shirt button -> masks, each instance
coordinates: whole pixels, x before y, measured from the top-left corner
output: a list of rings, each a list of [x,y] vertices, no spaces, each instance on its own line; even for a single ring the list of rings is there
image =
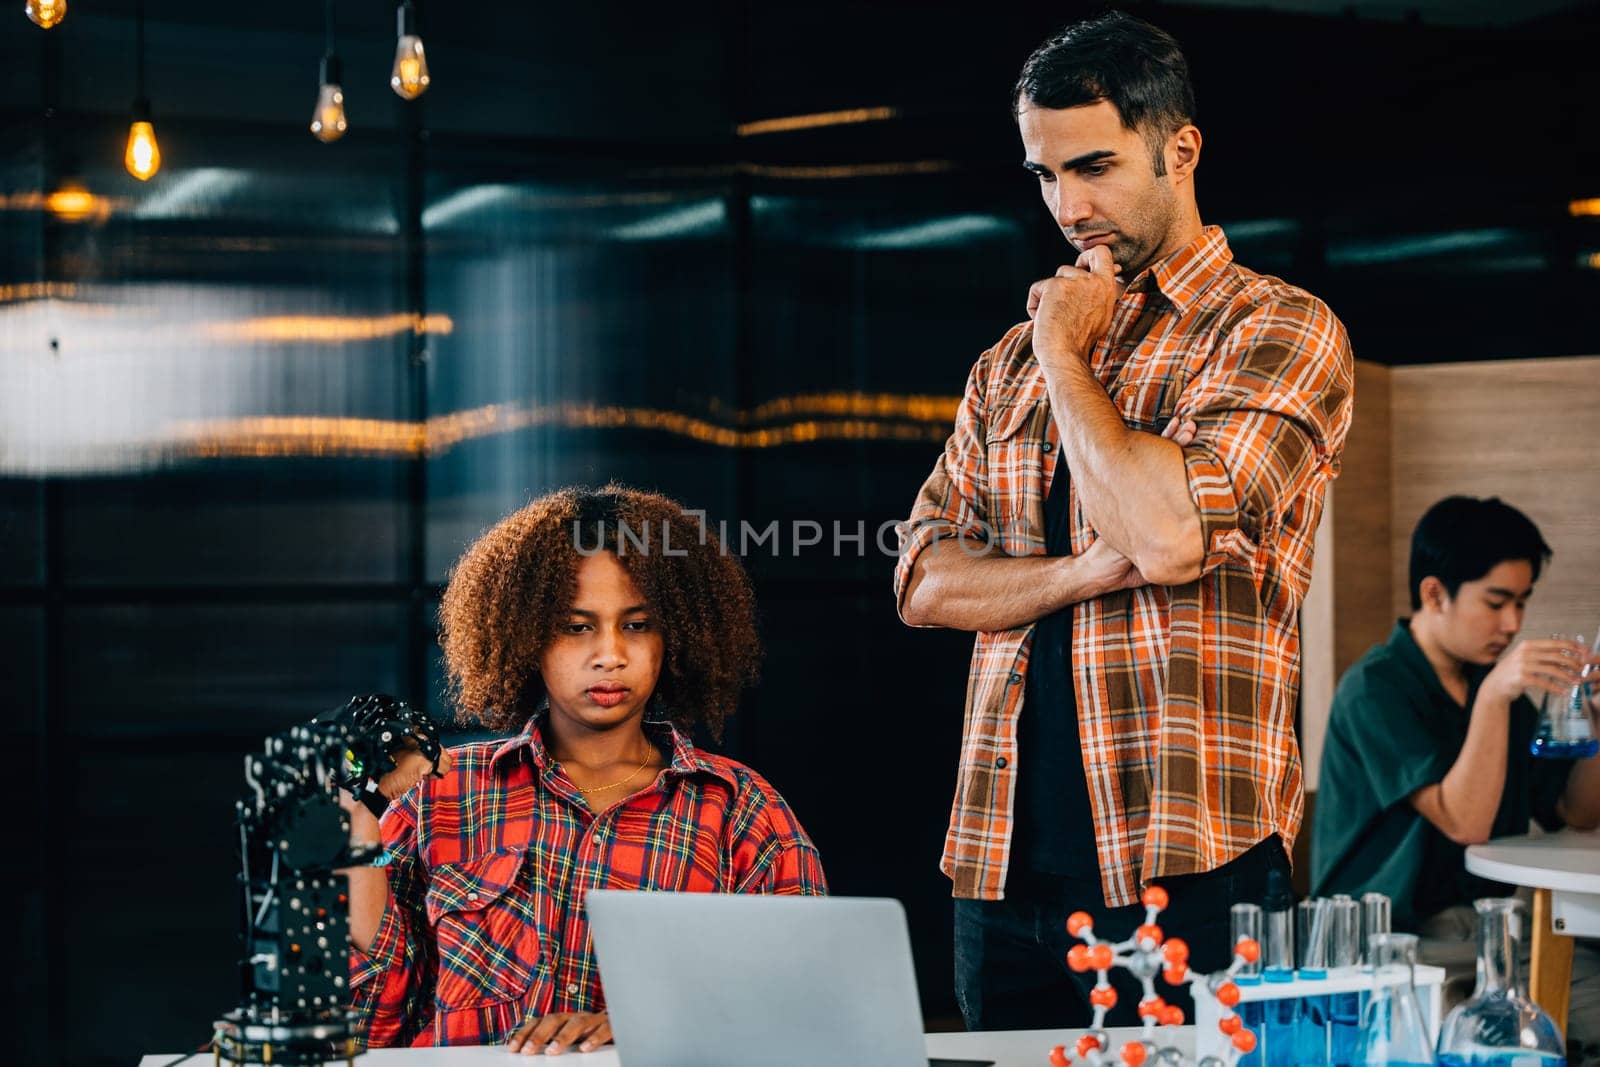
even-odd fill
[[[995,766],[1000,769],[1005,769],[1008,765],[1008,760],[1004,757],[998,757],[995,762]]]
[[[1042,450],[1047,453],[1052,451],[1054,447],[1053,442],[1047,441],[1042,444]]]
[[[479,893],[475,891],[472,891],[467,894],[467,899],[470,901],[477,901],[479,898]]]
[[[1021,674],[1013,671],[1009,676],[1009,684],[1019,684],[1022,682],[1023,678]]]
[[[578,984],[574,982],[575,983],[569,983],[566,987],[566,993],[569,995],[575,995],[579,992],[580,988]]]

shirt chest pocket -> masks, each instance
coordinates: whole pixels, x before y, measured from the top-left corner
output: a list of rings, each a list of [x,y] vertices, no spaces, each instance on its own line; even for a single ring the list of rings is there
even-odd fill
[[[523,851],[500,850],[463,863],[434,866],[425,899],[428,920],[434,928],[438,953],[437,1001],[445,1008],[477,1007],[524,997],[543,962],[534,900],[517,886],[527,854]]]
[[[1173,415],[1181,391],[1180,384],[1170,379],[1143,379],[1115,385],[1110,392],[1110,396],[1125,424],[1131,429],[1157,434],[1162,433]]]
[[[1026,556],[1044,552],[1043,500],[1032,487],[1042,486],[1046,440],[1043,421],[1050,417],[1047,405],[1033,401],[1023,401],[997,408],[989,425],[986,440],[986,454],[989,489],[987,504],[990,524],[989,534],[1007,556]]]

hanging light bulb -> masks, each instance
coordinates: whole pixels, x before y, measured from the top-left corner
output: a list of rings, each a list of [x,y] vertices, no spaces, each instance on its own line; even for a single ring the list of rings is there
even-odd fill
[[[398,37],[395,59],[391,75],[391,87],[401,97],[408,100],[416,99],[429,87],[430,79],[422,39],[416,34],[414,9],[411,0],[403,0],[397,11]]]
[[[81,221],[97,215],[109,214],[109,207],[80,183],[69,180],[45,198],[45,206],[55,217],[71,222]]]
[[[57,25],[64,19],[67,8],[67,0],[26,0],[25,13],[30,20],[43,29],[50,29]]]
[[[347,128],[342,87],[342,66],[336,54],[335,43],[335,0],[325,0],[325,19],[326,49],[321,64],[319,93],[310,125],[311,132],[323,143],[330,143],[342,137]]]
[[[330,55],[323,58],[319,93],[310,126],[311,131],[322,143],[330,143],[339,139],[346,132],[347,123],[344,105],[344,96],[340,82],[340,65],[337,57]]]
[[[141,97],[135,104],[125,155],[125,166],[130,174],[141,181],[147,180],[159,170],[161,163],[161,155],[150,117],[149,101]]]
[[[145,60],[144,5],[141,0],[136,7],[136,94],[124,160],[127,171],[140,181],[146,181],[160,169],[161,157],[151,120],[150,102],[145,94]]]

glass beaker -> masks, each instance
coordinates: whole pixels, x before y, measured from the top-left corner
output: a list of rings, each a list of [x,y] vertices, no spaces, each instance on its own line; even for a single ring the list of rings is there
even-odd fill
[[[1539,722],[1530,745],[1530,752],[1537,757],[1561,759],[1579,759],[1595,756],[1600,750],[1600,739],[1596,738],[1587,705],[1587,692],[1591,670],[1586,664],[1582,672],[1584,680],[1571,687],[1564,698],[1546,692],[1543,697]],[[1576,635],[1573,640],[1582,647],[1582,635]],[[1555,634],[1552,639],[1564,639],[1564,635]],[[1600,649],[1600,635],[1597,635],[1596,647]]]
[[[1450,1067],[1562,1067],[1565,1063],[1565,1049],[1561,1034],[1552,1018],[1524,994],[1520,980],[1519,950],[1523,934],[1522,902],[1514,898],[1484,898],[1473,903],[1478,916],[1477,984],[1471,999],[1453,1009],[1442,1024],[1438,1047],[1440,1064]]]
[[[1416,994],[1414,980],[1418,938],[1413,934],[1373,933],[1369,946],[1373,959],[1373,988],[1362,1016],[1361,1035],[1353,1061],[1360,1067],[1412,1067],[1435,1064],[1434,1047]]]

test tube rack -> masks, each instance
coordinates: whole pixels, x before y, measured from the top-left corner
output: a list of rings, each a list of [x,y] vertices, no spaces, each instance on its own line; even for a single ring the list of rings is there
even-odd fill
[[[1366,969],[1345,972],[1330,972],[1326,977],[1302,978],[1297,975],[1290,981],[1268,981],[1238,982],[1239,1004],[1317,997],[1349,992],[1370,993],[1380,984],[1395,985],[1406,980],[1400,973],[1380,975]],[[1441,967],[1418,964],[1414,970],[1414,984],[1423,1016],[1429,1028],[1429,1039],[1436,1042],[1442,1018],[1444,971]],[[1191,986],[1195,1007],[1196,1035],[1216,1034],[1221,1018],[1239,1011],[1238,1005],[1230,1009],[1220,1004],[1204,983],[1195,983]]]

